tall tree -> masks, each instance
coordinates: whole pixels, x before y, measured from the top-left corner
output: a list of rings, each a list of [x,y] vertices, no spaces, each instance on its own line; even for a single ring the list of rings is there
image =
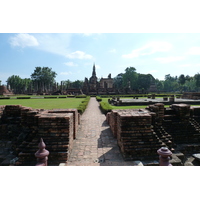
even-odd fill
[[[130,84],[131,89],[137,89],[137,84],[138,74],[136,73],[136,69],[133,67],[128,67],[125,69],[125,73],[123,75],[123,87],[125,88],[129,86],[129,82]]]
[[[184,85],[186,80],[185,75],[183,74],[181,74],[178,79],[178,82],[181,84],[179,85]]]
[[[6,82],[7,82],[8,89],[9,87],[12,91],[13,89],[13,92],[17,94],[21,94],[23,90],[23,79],[22,79],[17,75],[13,75],[9,77]]]
[[[200,85],[200,74],[198,72],[197,75],[196,73],[194,77],[196,81],[196,85],[199,89]]]
[[[120,89],[122,89],[123,79],[123,73],[118,74],[115,78],[114,76],[114,78],[113,82],[114,80],[114,87],[119,90]]]
[[[72,83],[72,87],[77,89],[81,89],[83,85],[83,81],[77,80],[73,82]]]
[[[31,79],[34,81],[35,89],[40,92],[46,92],[50,91],[53,86],[55,82],[55,78],[57,74],[56,72],[52,71],[52,69],[48,67],[36,67],[34,71],[31,75]]]
[[[149,89],[150,85],[154,79],[151,74],[138,74],[138,79],[137,81],[138,89],[142,89],[147,90]]]

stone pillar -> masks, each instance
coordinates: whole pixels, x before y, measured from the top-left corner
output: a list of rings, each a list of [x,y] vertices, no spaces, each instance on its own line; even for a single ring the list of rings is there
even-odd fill
[[[157,152],[159,155],[159,165],[162,166],[173,166],[169,163],[170,157],[168,157],[172,155],[172,152],[166,147],[161,147]]]
[[[38,144],[39,149],[35,154],[36,159],[37,157],[37,162],[36,166],[47,166],[47,162],[49,153],[49,151],[44,148],[46,147],[45,142],[44,144],[42,137],[40,140],[39,146]]]

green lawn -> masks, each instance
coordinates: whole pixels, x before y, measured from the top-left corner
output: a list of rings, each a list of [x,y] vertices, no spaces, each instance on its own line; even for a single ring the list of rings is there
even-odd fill
[[[62,109],[73,108],[77,108],[79,105],[84,99],[85,98],[67,98],[61,99],[63,98],[53,99],[46,99],[40,98],[42,99],[12,99],[0,100],[0,105],[20,105],[37,109]]]

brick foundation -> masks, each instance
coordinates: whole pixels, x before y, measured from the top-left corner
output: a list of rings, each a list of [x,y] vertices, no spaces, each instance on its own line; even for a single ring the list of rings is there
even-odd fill
[[[155,158],[158,149],[163,146],[167,147],[174,152],[175,151],[181,151],[185,153],[191,153],[191,151],[196,149],[200,149],[200,107],[190,107],[190,105],[184,104],[173,104],[168,108],[164,108],[164,104],[160,103],[148,106],[146,109],[136,109],[114,110],[107,114],[107,120],[113,133],[113,135],[117,137],[118,144],[123,155],[126,160],[136,160],[138,159],[143,160],[148,159]]]
[[[36,160],[34,154],[38,148],[38,144],[41,137],[45,142],[46,148],[50,153],[48,163],[50,165],[58,165],[62,162],[66,162],[67,160],[73,145],[73,139],[75,139],[78,126],[78,113],[76,109],[66,109],[52,110],[34,109],[26,107],[19,105],[11,105],[7,106],[0,106],[0,139],[6,141],[10,141],[12,145],[10,151],[12,151],[12,154],[19,158],[15,164],[16,165],[35,165]]]

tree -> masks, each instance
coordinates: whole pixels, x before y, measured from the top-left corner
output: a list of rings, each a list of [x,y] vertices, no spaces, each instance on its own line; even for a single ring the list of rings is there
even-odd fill
[[[17,75],[13,75],[9,77],[6,82],[7,82],[7,85],[10,86],[10,89],[13,90],[14,93],[18,94],[22,93],[23,87],[23,82],[21,78]]]
[[[149,89],[150,85],[154,79],[152,75],[150,74],[138,74],[138,78],[137,83],[138,85],[138,89],[142,89],[147,90]]]
[[[123,77],[123,73],[118,74],[116,77],[114,77],[113,83],[115,88],[119,90],[120,89],[122,89]]]
[[[197,75],[196,73],[194,77],[195,79],[197,88],[198,87],[200,87],[200,74],[198,72]]]
[[[72,87],[77,89],[81,89],[83,85],[83,81],[77,80],[73,82],[72,83]]]
[[[164,81],[157,79],[155,79],[155,83],[157,87],[158,92],[159,91],[163,91],[164,89]]]
[[[70,86],[72,82],[68,79],[69,80],[66,80],[62,81],[62,89],[64,90],[70,88]]]
[[[39,92],[46,92],[50,91],[55,83],[55,78],[57,74],[56,72],[52,71],[52,69],[48,67],[36,67],[34,71],[31,75],[31,79],[33,80],[34,84],[35,90]]]
[[[178,82],[182,85],[184,85],[186,80],[185,76],[183,75],[185,74],[181,74],[178,79]]]
[[[124,88],[127,88],[129,83],[130,83],[131,89],[137,89],[137,84],[138,74],[136,73],[136,69],[133,67],[128,67],[125,69],[125,73],[123,75],[123,79],[122,83]]]

